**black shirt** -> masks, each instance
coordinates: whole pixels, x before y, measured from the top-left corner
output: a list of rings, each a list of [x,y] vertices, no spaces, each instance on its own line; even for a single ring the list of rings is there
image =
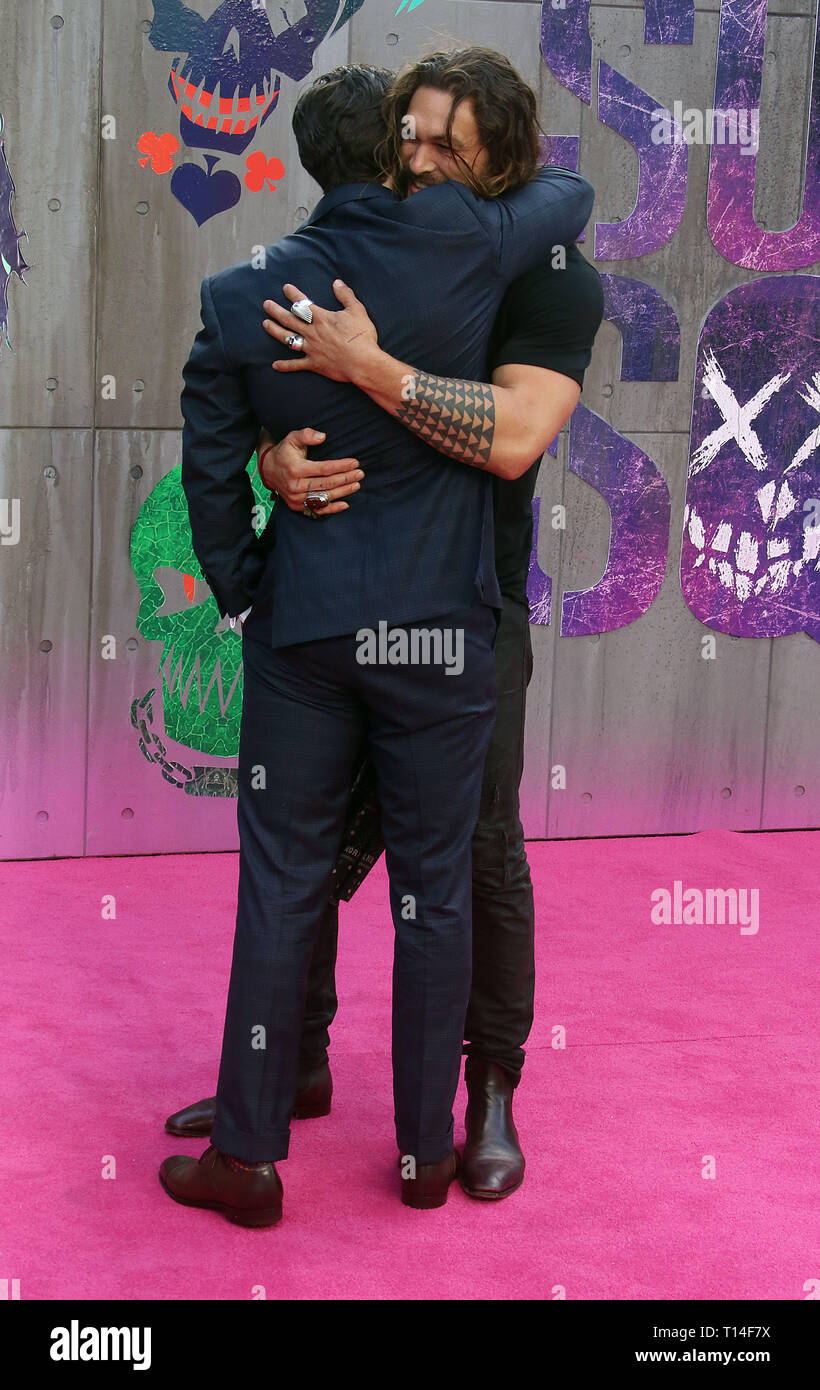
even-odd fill
[[[582,255],[574,244],[567,247],[565,269],[553,269],[549,262],[515,280],[506,291],[493,326],[488,346],[487,375],[506,363],[546,367],[573,379],[582,387],[585,369],[590,363],[592,345],[603,315],[603,290],[599,273]],[[533,529],[531,506],[540,465],[540,457],[518,480],[493,479],[496,571],[503,598],[526,603],[526,588]]]

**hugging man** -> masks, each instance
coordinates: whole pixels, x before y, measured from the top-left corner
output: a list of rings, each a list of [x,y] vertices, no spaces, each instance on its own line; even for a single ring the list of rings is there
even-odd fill
[[[480,1002],[480,973],[469,943],[484,756],[495,714],[493,639],[502,601],[492,543],[492,471],[508,479],[526,471],[572,410],[574,386],[545,411],[543,389],[556,367],[514,354],[494,363],[493,385],[483,383],[489,325],[511,280],[541,267],[553,246],[570,243],[590,214],[592,191],[578,176],[555,170],[535,174],[538,147],[534,96],[501,55],[470,49],[432,61],[408,90],[391,91],[386,108],[402,163],[413,172],[414,196],[397,202],[374,159],[376,117],[391,77],[356,68],[329,74],[299,100],[296,118],[319,102],[323,141],[300,143],[300,155],[327,191],[306,227],[269,250],[265,290],[278,297],[278,283],[298,286],[305,345],[312,326],[370,308],[387,362],[368,357],[360,382],[306,373],[286,390],[285,373],[271,373],[258,314],[259,276],[243,265],[203,284],[203,328],[186,369],[183,475],[196,550],[223,612],[252,611],[243,632],[245,689],[240,757],[240,899],[222,1062],[215,1105],[172,1117],[168,1127],[190,1134],[212,1126],[213,1145],[200,1160],[166,1159],[161,1178],[177,1200],[217,1207],[243,1223],[270,1224],[281,1211],[281,1187],[272,1162],[286,1156],[289,1114],[322,1075],[304,1076],[305,1032],[328,1036],[335,937],[323,954],[323,994],[312,1004],[323,932],[336,927],[327,900],[351,770],[367,739],[378,770],[396,938],[394,981],[394,1090],[399,1148],[413,1159],[401,1196],[414,1205],[440,1205],[456,1170],[451,1111],[463,1038],[475,1037],[467,1008],[491,1030],[468,1061],[468,1085],[484,1137],[484,1170],[494,1144],[508,1170],[514,1130],[509,1102],[532,993],[524,958],[532,949],[531,887],[518,881],[530,903],[520,924],[504,1018]],[[279,440],[308,419],[324,433],[311,474],[346,450],[360,460],[366,481],[344,518],[315,520],[293,505],[274,508],[273,535],[259,540],[249,531],[249,482],[244,470],[261,421]],[[354,668],[354,633],[382,621],[462,628],[465,670],[450,680],[429,668]],[[469,430],[456,429],[449,452],[434,453],[438,389],[445,409],[481,411],[481,455],[471,456]],[[493,110],[518,140],[519,161],[481,141]],[[341,273],[359,297],[333,316],[330,282]],[[490,1172],[484,1191],[480,1172],[474,1195],[505,1195],[520,1178]],[[529,635],[523,618],[517,703],[522,727]],[[518,191],[488,200],[472,187],[482,175],[512,188]],[[393,400],[390,372],[414,379],[413,399]],[[509,451],[528,385],[532,409],[513,456]],[[474,385],[447,402],[447,381]],[[517,364],[542,376],[511,382]],[[254,1048],[250,1030],[262,1024],[266,1047]],[[531,523],[528,515],[514,539],[517,553]],[[501,871],[508,881],[511,847],[506,840]],[[443,160],[451,158],[464,177],[447,176]],[[252,784],[259,766],[267,772],[266,789]]]

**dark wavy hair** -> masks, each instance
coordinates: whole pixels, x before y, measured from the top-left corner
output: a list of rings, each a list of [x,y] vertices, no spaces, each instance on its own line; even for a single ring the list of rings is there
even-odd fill
[[[465,98],[471,98],[481,144],[486,148],[488,163],[480,175],[453,149],[453,157],[460,162],[463,180],[478,195],[489,199],[520,186],[534,177],[539,161],[539,127],[536,95],[504,55],[489,48],[473,47],[433,53],[401,70],[386,101],[388,132],[375,151],[382,172],[391,178],[397,190],[406,193],[408,180],[401,160],[402,122],[417,88],[425,86],[446,92],[453,98],[445,135],[451,141],[454,108]]]
[[[376,146],[384,139],[386,118],[383,108],[385,97],[395,78],[394,71],[365,65],[350,65],[336,68],[320,76],[300,96],[293,111],[292,124],[300,160],[304,168],[319,184],[324,192],[345,183],[360,182],[382,182],[384,175],[374,153]]]

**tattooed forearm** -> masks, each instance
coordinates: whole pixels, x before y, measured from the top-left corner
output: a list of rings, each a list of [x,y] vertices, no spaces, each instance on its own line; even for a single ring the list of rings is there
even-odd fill
[[[420,372],[403,377],[402,404],[395,408],[396,417],[407,427],[439,451],[455,459],[483,469],[489,463],[495,426],[495,404],[492,387],[488,384],[440,377]]]

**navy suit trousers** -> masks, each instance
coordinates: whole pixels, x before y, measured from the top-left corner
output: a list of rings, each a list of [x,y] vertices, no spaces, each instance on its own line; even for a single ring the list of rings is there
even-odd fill
[[[528,606],[506,595],[495,644],[497,691],[496,715],[485,761],[479,815],[472,842],[472,917],[473,963],[470,999],[466,1019],[464,1052],[502,1065],[515,1086],[519,1084],[534,1013],[534,897],[519,809],[519,788],[523,772],[526,695],[533,669]],[[311,962],[300,1052],[300,1086],[309,1084],[316,1069],[327,1063],[331,1027],[337,1008],[335,972],[339,919],[339,906],[329,901]]]
[[[311,957],[325,917],[354,769],[367,740],[377,768],[395,937],[392,1047],[396,1133],[399,1149],[420,1164],[439,1162],[453,1145],[453,1102],[457,1086],[471,976],[471,840],[478,816],[483,767],[496,707],[495,659],[496,610],[478,603],[467,609],[390,628],[390,633],[426,629],[463,637],[463,670],[448,661],[364,663],[357,633],[272,649],[264,617],[252,613],[243,631],[244,687],[239,756],[238,814],[240,863],[237,917],[212,1139],[218,1149],[251,1162],[287,1158]]]

